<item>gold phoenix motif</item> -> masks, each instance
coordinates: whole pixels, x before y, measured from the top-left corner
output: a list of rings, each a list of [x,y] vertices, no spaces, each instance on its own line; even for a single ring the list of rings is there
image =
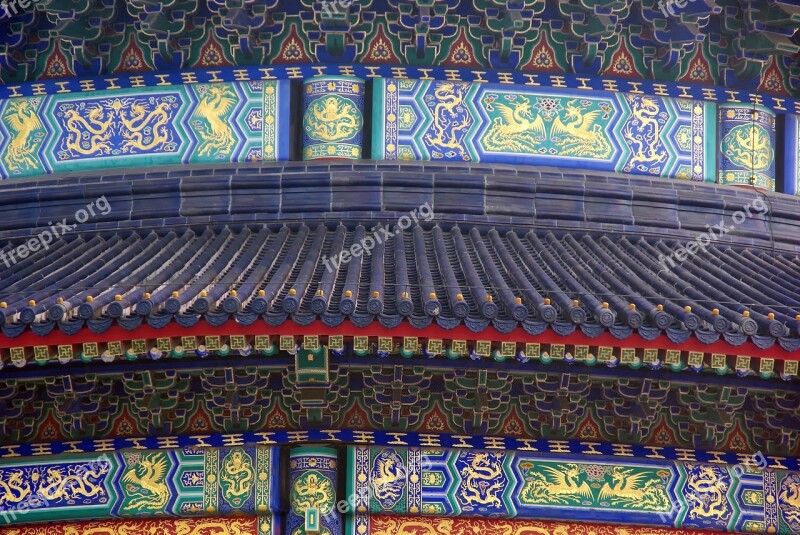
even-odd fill
[[[201,141],[197,151],[198,156],[206,156],[218,153],[227,155],[232,149],[235,143],[234,134],[224,117],[230,112],[236,101],[235,95],[227,85],[209,85],[205,94],[199,103],[192,117],[192,124],[197,128],[195,132]]]
[[[553,156],[572,156],[588,158],[608,158],[613,151],[602,125],[597,122],[604,113],[600,110],[589,110],[590,102],[579,102],[580,98],[569,100],[566,104],[563,117],[557,116],[553,119],[548,134],[547,123],[533,108],[529,99],[518,95],[511,107],[502,103],[493,103],[500,115],[494,118],[482,142],[488,151],[539,154],[546,143],[550,143],[559,150]]]
[[[595,123],[602,114],[601,110],[584,111],[587,106],[583,104],[575,105],[578,99],[573,99],[566,104],[565,122],[560,117],[556,117],[550,132],[551,136],[563,136],[563,138],[555,143],[562,149],[564,155],[607,157],[613,151],[605,138],[605,134],[601,125]]]
[[[500,146],[516,146],[522,148],[525,137],[533,137],[531,145],[540,143],[547,138],[545,122],[540,115],[531,113],[531,103],[525,99],[516,103],[513,108],[501,103],[494,104],[502,116],[495,119],[495,125],[489,132],[491,139],[490,144]],[[519,135],[523,135],[523,140],[518,141],[519,145],[515,145],[514,138]]]
[[[546,505],[593,506],[654,511],[669,510],[670,503],[661,474],[648,469],[637,467],[613,466],[594,478],[596,482],[590,485],[584,478],[584,474],[589,475],[585,466],[578,463],[561,463],[553,465],[539,464],[529,470],[525,476],[525,482],[520,492],[520,501],[527,504]]]
[[[126,493],[134,497],[121,509],[134,511],[143,509],[154,510],[161,510],[166,504],[170,495],[169,489],[165,482],[167,471],[168,461],[167,454],[162,452],[143,454],[140,460],[128,468],[122,477],[122,482],[127,483]]]
[[[606,483],[601,489],[599,495],[600,500],[607,500],[613,505],[620,505],[624,507],[634,507],[655,510],[661,510],[669,504],[661,483],[648,478],[648,474],[640,472],[635,474],[633,469],[614,466],[611,472],[612,484]]]
[[[394,505],[402,496],[405,479],[407,475],[403,463],[403,459],[393,450],[384,450],[375,460],[375,465],[373,469],[371,481],[373,494],[378,501],[390,507]]]
[[[12,172],[26,168],[35,168],[39,165],[37,160],[33,155],[36,150],[36,144],[34,138],[35,132],[44,128],[30,99],[11,99],[4,120],[12,135],[4,159],[8,168]]]
[[[781,505],[781,515],[788,524],[791,529],[800,529],[800,475],[795,473],[786,477],[781,484],[780,490],[778,496],[779,502]]]
[[[581,473],[579,466],[573,463],[567,463],[558,469],[548,466],[541,466],[541,472],[529,473],[521,492],[522,501],[534,503],[568,503],[576,499],[586,498],[591,500],[593,496],[592,490],[585,481],[578,481]]]

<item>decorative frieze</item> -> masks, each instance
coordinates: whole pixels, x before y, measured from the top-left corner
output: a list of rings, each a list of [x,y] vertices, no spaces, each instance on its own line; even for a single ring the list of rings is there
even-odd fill
[[[6,490],[0,505],[0,524],[5,524],[107,518],[152,518],[166,515],[182,517],[203,516],[235,516],[265,514],[278,510],[278,451],[266,446],[237,446],[214,449],[195,447],[176,448],[178,442],[172,438],[173,449],[131,449],[119,451],[97,451],[93,455],[76,453],[52,457],[6,459],[0,462],[0,489]]]
[[[0,102],[0,178],[13,178],[54,173],[114,168],[193,163],[214,163],[288,160],[289,156],[289,81],[260,80],[247,82],[227,82],[93,91],[90,95],[58,94],[11,98]]]
[[[349,449],[351,468],[348,478],[348,493],[359,498],[355,508],[356,516],[348,520],[348,533],[371,533],[373,519],[364,514],[397,514],[409,516],[483,517],[533,519],[570,519],[585,521],[757,533],[789,533],[798,530],[797,516],[800,512],[795,499],[800,489],[800,472],[772,471],[757,455],[736,465],[679,460],[619,458],[611,459],[576,454],[566,447],[557,458],[535,451],[521,452],[354,446]],[[390,520],[378,520],[375,527],[385,525]]]
[[[702,181],[714,181],[715,112],[712,104],[648,95],[536,88],[522,86],[511,88],[488,84],[389,78],[374,80],[373,157],[389,160],[435,160],[523,164],[581,168]]]

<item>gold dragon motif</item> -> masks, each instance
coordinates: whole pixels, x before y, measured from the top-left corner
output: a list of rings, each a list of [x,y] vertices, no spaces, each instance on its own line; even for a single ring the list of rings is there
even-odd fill
[[[234,107],[235,97],[230,88],[224,85],[211,85],[198,105],[194,113],[192,124],[197,127],[196,134],[201,140],[197,153],[200,156],[210,155],[214,152],[222,154],[230,153],[235,142],[232,129],[223,118]]]
[[[316,507],[320,508],[322,515],[328,512],[332,506],[335,498],[335,492],[332,483],[330,479],[316,472],[312,471],[302,475],[296,479],[292,489],[291,498],[292,507],[299,512],[304,512],[307,508]]]
[[[633,469],[614,466],[610,473],[612,480],[610,485],[607,481],[601,489],[599,495],[599,500],[607,500],[613,505],[620,505],[624,507],[635,507],[653,510],[660,510],[668,507],[668,499],[658,480],[648,479],[648,473],[633,473]]]
[[[732,162],[740,167],[757,171],[765,171],[772,165],[773,157],[772,146],[769,134],[759,125],[745,125],[732,129],[724,140],[728,157]]]
[[[529,525],[525,526],[520,526],[515,529],[511,529],[511,531],[508,535],[573,535],[566,526],[547,527],[535,525]]]
[[[463,106],[468,84],[446,82],[441,84],[433,91],[437,101],[433,111],[433,122],[432,126],[435,136],[430,133],[425,134],[424,139],[433,146],[440,149],[455,149],[462,158],[469,158],[462,141],[467,129],[472,125],[472,120],[469,114]]]
[[[101,483],[93,483],[92,479],[99,480],[106,472],[106,470],[89,470],[84,472],[80,475],[70,474],[65,476],[63,472],[64,468],[47,468],[47,474],[46,483],[39,488],[38,493],[41,497],[47,500],[72,499],[80,497],[92,497],[101,494],[105,492]]]
[[[77,109],[69,109],[65,111],[65,126],[68,132],[65,145],[67,149],[85,155],[93,155],[97,153],[108,154],[113,150],[109,141],[112,134],[111,128],[114,118],[113,112],[107,118],[102,106],[98,105],[88,109],[87,119],[83,118]],[[84,144],[83,137],[85,131],[88,137],[88,144]]]
[[[503,490],[502,477],[502,466],[498,456],[483,452],[476,452],[472,457],[470,464],[461,470],[462,483],[460,487],[459,497],[462,502],[469,505],[491,505],[500,507],[502,503],[497,494]]]
[[[169,112],[170,104],[166,102],[161,102],[152,110],[148,112],[147,108],[139,103],[133,102],[131,106],[131,113],[129,117],[124,111],[120,111],[120,120],[127,130],[123,130],[123,136],[125,140],[122,145],[124,153],[133,148],[144,151],[149,150],[169,140],[169,134],[165,127],[171,119]],[[143,131],[149,126],[151,141],[147,143],[143,142],[146,136]]]
[[[629,163],[630,167],[640,163],[661,163],[669,157],[666,151],[660,150],[659,145],[661,133],[661,125],[656,118],[660,112],[657,101],[651,97],[644,97],[638,98],[630,98],[632,115],[638,121],[638,125],[634,126],[632,121],[628,121],[622,135],[630,144],[634,154]]]
[[[629,528],[622,526],[615,527],[614,535],[674,535],[675,531],[671,529],[647,528],[648,527],[638,528]]]
[[[225,459],[223,466],[223,471],[219,479],[226,484],[224,489],[226,494],[234,497],[240,497],[249,493],[253,483],[254,477],[254,472],[250,458],[240,450],[233,450]]]
[[[164,507],[169,499],[170,492],[165,482],[168,462],[166,454],[162,452],[156,452],[148,454],[144,454],[138,462],[127,469],[126,473],[122,477],[122,482],[127,483],[126,490],[128,494],[133,496],[130,502],[122,508],[126,510],[154,509],[158,510]]]
[[[12,135],[4,159],[8,168],[12,172],[25,168],[36,168],[39,164],[33,155],[36,150],[36,144],[33,133],[44,128],[34,108],[28,99],[11,99],[4,120]]]
[[[20,503],[30,496],[32,492],[30,485],[25,479],[23,470],[14,470],[7,474],[0,472],[0,505],[12,505]]]
[[[372,520],[371,533],[375,535],[517,535],[573,535],[567,524],[553,525],[535,521],[517,522],[495,519],[490,521],[467,518],[422,518],[416,519],[386,516],[388,517],[378,517]]]
[[[152,521],[144,524],[115,521],[111,522],[93,522],[89,524],[72,524],[63,527],[63,535],[140,535],[144,533],[173,533],[170,528],[174,528],[175,535],[248,535],[252,532],[252,522],[247,520],[224,519],[216,520],[192,519],[177,519],[164,521]]]
[[[413,519],[398,517],[386,517],[378,519],[374,533],[378,534],[407,535],[452,535],[453,531],[453,519],[417,519]]]
[[[729,510],[726,495],[728,484],[720,480],[718,475],[712,467],[699,465],[688,473],[687,486],[690,492],[685,493],[690,506],[689,517],[694,519],[699,518],[710,518],[721,519],[728,514]]]
[[[342,141],[351,138],[360,127],[360,121],[358,115],[358,111],[350,101],[341,97],[331,95],[312,105],[310,110],[311,114],[307,121],[310,127],[308,135],[314,139],[330,142]]]
[[[123,525],[115,526],[112,523],[107,526],[89,527],[83,526],[79,528],[74,526],[64,526],[64,535],[127,535],[129,532],[127,527]]]
[[[561,470],[548,466],[541,466],[541,472],[529,472],[521,492],[521,496],[524,502],[540,504],[567,503],[576,501],[580,502],[582,499],[593,500],[593,495],[591,489],[585,481],[578,481],[581,473],[579,465],[573,463],[568,463],[560,466]]]
[[[252,532],[247,522],[234,520],[228,521],[203,521],[199,522],[193,521],[177,521],[175,525],[176,529],[176,535],[248,535]]]

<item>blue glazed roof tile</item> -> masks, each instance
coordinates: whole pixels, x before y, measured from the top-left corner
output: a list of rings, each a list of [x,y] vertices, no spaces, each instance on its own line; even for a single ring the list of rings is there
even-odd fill
[[[729,225],[732,214],[757,197],[751,190],[509,166],[358,163],[329,166],[297,163],[268,166],[236,166],[193,170],[191,176],[170,171],[146,174],[132,182],[108,181],[122,175],[9,182],[0,201],[0,235],[8,248],[41,231],[45,222],[70,216],[105,193],[113,210],[84,223],[73,234],[7,268],[0,261],[0,297],[8,306],[0,311],[5,336],[17,336],[29,329],[43,336],[56,323],[64,333],[87,327],[98,333],[117,324],[128,330],[142,323],[156,326],[233,321],[306,324],[319,318],[328,325],[409,324],[418,328],[434,322],[449,329],[462,324],[477,333],[491,325],[504,332],[521,327],[529,333],[547,328],[565,336],[579,329],[591,337],[607,332],[620,339],[637,332],[649,340],[663,332],[675,340],[724,341],[793,347],[800,339],[796,315],[800,310],[800,208],[796,199],[769,194],[770,216],[750,218],[708,246],[706,252],[664,271],[662,260],[722,219]],[[368,236],[379,221],[388,227],[426,202],[436,210],[436,220],[401,232],[367,253],[329,267],[325,263]]]
[[[664,270],[661,255],[672,255],[677,245],[658,239],[594,234],[586,231],[552,232],[543,227],[536,230],[482,230],[472,225],[397,228],[371,251],[342,262],[340,254],[373,234],[367,227],[242,224],[225,224],[229,216],[214,216],[215,225],[193,230],[170,227],[185,222],[181,217],[159,222],[171,228],[93,235],[87,232],[29,256],[11,268],[0,265],[0,295],[7,305],[0,313],[6,336],[16,336],[38,324],[55,321],[71,332],[90,319],[92,330],[99,332],[118,323],[124,327],[138,315],[157,327],[197,315],[217,324],[235,320],[235,314],[257,315],[276,325],[289,320],[302,325],[319,318],[333,325],[348,320],[358,325],[377,320],[394,324],[405,320],[420,328],[434,320],[451,328],[461,323],[478,332],[491,324],[504,332],[542,321],[558,332],[569,333],[577,326],[595,336],[604,331],[623,339],[641,329],[663,331],[676,340],[694,336],[703,343],[747,338],[765,348],[777,339],[800,339],[800,322],[794,318],[800,306],[800,260],[790,255],[767,256],[764,252],[711,244],[707,253]]]

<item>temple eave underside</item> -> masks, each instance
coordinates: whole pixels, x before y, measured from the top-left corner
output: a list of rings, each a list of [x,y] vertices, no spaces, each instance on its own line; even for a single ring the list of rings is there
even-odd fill
[[[784,0],[514,0],[397,0],[261,2],[250,0],[7,0],[0,5],[0,527],[3,535],[671,535],[711,532],[800,534],[800,8]]]

